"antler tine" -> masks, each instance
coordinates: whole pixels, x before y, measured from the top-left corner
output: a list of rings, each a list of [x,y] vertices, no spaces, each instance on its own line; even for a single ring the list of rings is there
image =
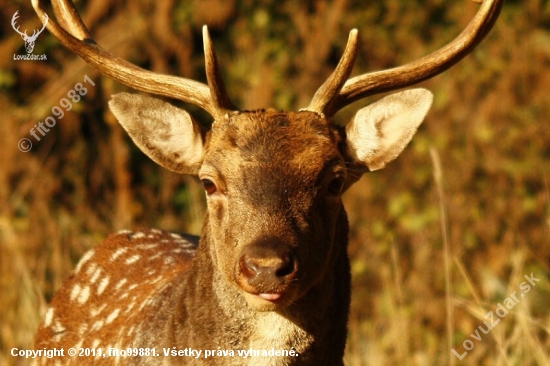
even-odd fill
[[[205,58],[205,63],[206,75],[211,97],[215,106],[219,109],[219,112],[230,110],[237,110],[238,108],[231,102],[221,75],[218,62],[214,50],[208,29],[205,24],[203,27],[203,38]]]
[[[79,16],[71,1],[61,0],[54,5],[55,12],[64,28],[60,27],[56,22],[50,19],[47,25],[48,30],[65,46],[101,73],[110,77],[134,89],[153,94],[181,100],[199,106],[213,116],[219,115],[217,108],[210,95],[209,89],[207,85],[186,78],[164,75],[142,69],[105,51],[94,41]],[[42,17],[46,14],[41,0],[32,0],[33,7],[38,15]]]
[[[353,29],[350,33],[346,47],[342,56],[335,70],[320,88],[318,89],[306,110],[312,111],[324,114],[326,108],[330,101],[336,97],[349,76],[352,70],[355,59],[357,55],[358,41],[358,33],[357,29]]]
[[[366,74],[355,77],[347,81],[337,96],[331,100],[325,108],[327,114],[332,115],[345,106],[353,102],[371,95],[386,92],[415,84],[430,78],[448,69],[470,53],[488,33],[492,28],[502,8],[503,0],[485,0],[474,18],[458,37],[442,48],[422,58],[399,67]]]

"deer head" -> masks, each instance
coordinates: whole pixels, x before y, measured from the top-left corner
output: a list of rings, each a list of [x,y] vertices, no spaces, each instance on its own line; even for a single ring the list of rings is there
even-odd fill
[[[341,195],[362,172],[378,169],[396,157],[408,143],[431,105],[432,94],[423,89],[415,89],[392,95],[361,110],[345,129],[337,127],[323,113],[307,109],[294,113],[277,112],[273,110],[244,112],[226,111],[216,119],[209,131],[202,131],[187,112],[152,98],[124,93],[115,95],[109,104],[113,112],[138,146],[150,157],[162,166],[181,173],[197,175],[203,183],[208,202],[208,227],[213,253],[228,282],[235,282],[248,294],[249,306],[258,298],[274,300],[286,294],[276,305],[290,303],[303,295],[320,275],[319,271],[330,266],[331,253],[338,250],[332,246],[338,243],[336,229],[342,218]],[[274,302],[257,301],[260,308],[276,307]],[[304,286],[293,286],[302,281]]]
[[[38,31],[35,29],[31,37],[27,35],[27,29],[23,32],[19,31],[19,26],[16,27],[16,21],[19,16],[17,10],[12,18],[11,24],[13,28],[16,32],[20,34],[25,43],[26,53],[32,53],[34,48],[35,42],[38,36],[45,28],[48,22],[48,18],[47,14],[44,14],[43,28]]]
[[[210,129],[202,127],[185,111],[162,101],[145,96],[122,93],[113,96],[108,106],[139,148],[154,161],[170,170],[199,177],[203,183],[208,203],[208,222],[203,233],[210,241],[210,255],[226,281],[239,288],[251,306],[264,310],[291,303],[300,297],[312,287],[338,251],[338,229],[345,218],[340,197],[345,190],[365,172],[380,169],[397,157],[407,145],[423,120],[432,102],[432,93],[423,89],[406,90],[386,97],[358,111],[345,128],[337,127],[331,118],[337,111],[352,102],[370,95],[408,86],[429,78],[448,68],[470,52],[487,33],[498,16],[501,1],[485,1],[477,15],[459,37],[443,48],[421,59],[396,68],[358,76],[348,80],[357,53],[358,31],[352,30],[344,53],[335,71],[318,90],[309,105],[300,111],[290,113],[271,110],[241,111],[232,103],[226,92],[206,25],[203,30],[207,85],[188,79],[152,73],[116,58],[95,43],[71,3],[65,0],[55,3],[54,8],[64,28],[51,21],[47,27],[63,44],[101,72],[135,89],[192,103],[207,111],[215,119]],[[39,0],[32,0],[38,14],[46,17]]]

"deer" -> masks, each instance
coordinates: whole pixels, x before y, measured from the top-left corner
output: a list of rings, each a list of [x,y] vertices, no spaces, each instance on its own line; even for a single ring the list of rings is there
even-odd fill
[[[18,11],[16,11],[13,16],[11,22],[12,27],[22,38],[25,44],[25,48],[27,53],[32,53],[34,48],[37,37],[40,35],[45,28],[47,24],[49,19],[47,14],[44,14],[43,21],[43,27],[39,30],[34,30],[32,35],[28,37],[27,30],[22,33],[19,29],[20,27],[16,25],[17,19],[19,18]]]
[[[115,56],[96,44],[70,0],[55,0],[52,5],[56,17],[46,26],[59,42],[104,75],[141,92],[191,103],[206,111],[215,120],[209,128],[200,124],[187,112],[165,101],[140,94],[120,93],[112,96],[108,107],[137,146],[153,161],[172,171],[199,177],[205,192],[207,207],[200,237],[154,229],[119,231],[85,254],[49,304],[36,335],[35,350],[63,349],[85,354],[63,358],[61,364],[93,365],[114,364],[145,365],[169,364],[220,365],[343,365],[351,291],[350,261],[347,253],[349,225],[341,196],[366,173],[384,168],[405,149],[427,114],[434,96],[423,87],[396,92],[358,110],[349,123],[339,127],[332,117],[345,106],[366,97],[407,87],[443,72],[470,53],[493,27],[502,7],[503,0],[485,0],[466,28],[453,41],[421,59],[390,69],[350,77],[359,46],[358,30],[351,30],[344,52],[333,73],[321,84],[308,106],[294,113],[274,109],[240,110],[228,96],[207,26],[202,27],[207,84],[184,78],[150,72]],[[47,14],[42,0],[31,0],[39,17]],[[37,357],[37,365],[58,363],[57,358]]]

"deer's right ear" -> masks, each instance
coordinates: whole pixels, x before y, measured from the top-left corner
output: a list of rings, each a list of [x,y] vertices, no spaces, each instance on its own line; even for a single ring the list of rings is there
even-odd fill
[[[187,112],[172,105],[157,99],[141,95],[125,93],[114,94],[109,102],[109,106],[112,112],[137,146],[156,163],[170,170],[184,174],[197,174],[202,163],[204,155],[203,137],[198,125]]]

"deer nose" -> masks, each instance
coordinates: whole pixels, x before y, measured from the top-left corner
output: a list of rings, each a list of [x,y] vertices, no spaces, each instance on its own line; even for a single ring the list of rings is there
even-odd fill
[[[249,292],[257,293],[276,292],[284,292],[287,286],[296,276],[298,269],[298,261],[291,247],[277,240],[262,241],[248,245],[241,254],[238,264],[238,275],[246,282]]]
[[[249,280],[249,284],[255,281],[267,280],[272,278],[279,281],[284,280],[286,277],[291,275],[295,270],[295,262],[293,254],[289,253],[290,254],[283,257],[262,258],[245,256],[241,257],[241,266],[242,274]]]

